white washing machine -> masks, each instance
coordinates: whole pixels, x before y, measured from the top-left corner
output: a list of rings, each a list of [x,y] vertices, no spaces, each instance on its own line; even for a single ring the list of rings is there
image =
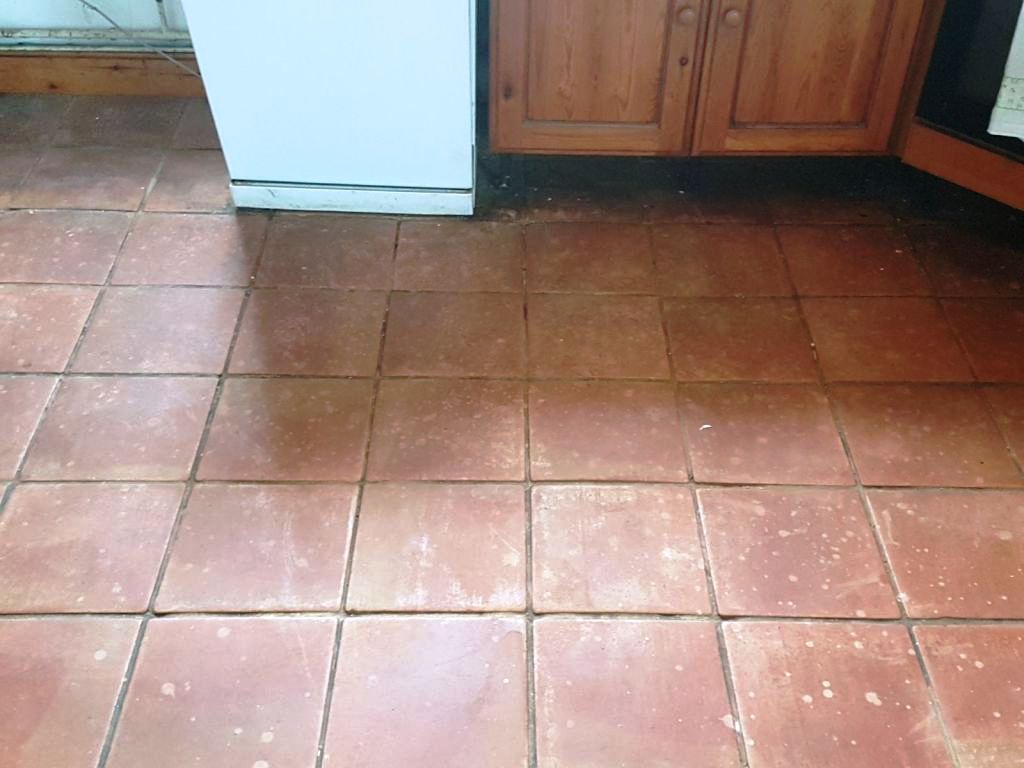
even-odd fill
[[[471,215],[475,172],[474,109],[475,0],[184,0],[186,17],[228,167],[236,205],[244,207],[396,213]]]

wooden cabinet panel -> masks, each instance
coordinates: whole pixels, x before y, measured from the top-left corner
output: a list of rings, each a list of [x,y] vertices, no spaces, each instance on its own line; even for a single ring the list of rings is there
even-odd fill
[[[603,2],[595,4],[592,0],[566,0],[562,2],[541,2],[530,3],[528,38],[529,79],[526,100],[528,121],[596,122],[649,124],[657,121],[660,108],[661,72],[664,63],[665,31],[667,2],[648,3],[646,10],[637,2]]]
[[[699,153],[841,153],[885,151],[895,118],[924,0],[712,0],[704,78],[701,94],[695,150]]]
[[[699,48],[707,0],[494,0],[492,7],[491,143],[494,150],[631,154],[685,153],[693,97],[692,84],[700,61]]]

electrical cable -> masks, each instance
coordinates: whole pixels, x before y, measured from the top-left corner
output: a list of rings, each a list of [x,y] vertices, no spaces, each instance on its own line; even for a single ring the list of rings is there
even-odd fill
[[[126,29],[120,25],[106,13],[87,0],[78,0],[82,5],[100,16],[108,22],[112,27],[143,47],[154,52],[194,77],[201,78],[200,73],[162,50],[146,42],[140,38],[133,32]]]

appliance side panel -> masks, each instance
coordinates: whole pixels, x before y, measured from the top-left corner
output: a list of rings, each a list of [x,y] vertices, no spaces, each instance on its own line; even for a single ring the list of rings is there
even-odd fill
[[[386,4],[375,0],[284,4],[276,0],[185,0],[186,15],[231,175],[234,180],[336,185],[470,189],[473,181],[472,0],[392,0]]]

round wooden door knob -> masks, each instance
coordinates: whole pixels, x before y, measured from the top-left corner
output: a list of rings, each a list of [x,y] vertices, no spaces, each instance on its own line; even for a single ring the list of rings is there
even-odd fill
[[[731,9],[724,14],[723,21],[726,27],[734,28],[741,25],[743,18],[742,12],[736,9]]]
[[[677,11],[676,19],[679,24],[685,26],[691,26],[697,21],[697,13],[691,6],[684,6]]]

